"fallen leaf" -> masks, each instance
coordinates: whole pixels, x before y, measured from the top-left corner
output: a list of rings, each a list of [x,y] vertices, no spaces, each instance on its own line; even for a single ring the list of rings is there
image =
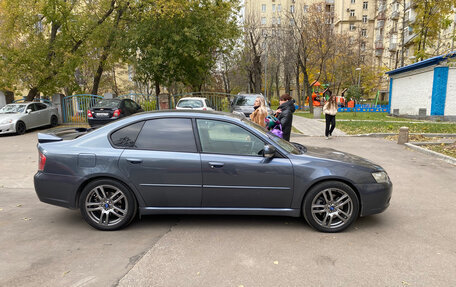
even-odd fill
[[[62,276],[63,277],[67,274],[71,272],[69,271],[65,271]]]
[[[200,275],[200,272],[197,272],[197,275]]]
[[[0,211],[3,211],[2,207],[1,209],[0,207]]]
[[[244,287],[244,285],[240,285],[237,287]]]
[[[24,221],[28,221],[32,219],[30,218],[24,217],[26,218],[23,218]]]
[[[402,285],[405,285],[403,286],[408,285],[406,286],[410,285],[408,282],[404,281],[402,281]]]
[[[18,204],[18,205],[15,206],[17,207],[22,207],[22,204]]]
[[[278,265],[280,263],[277,261],[272,262],[276,265]]]

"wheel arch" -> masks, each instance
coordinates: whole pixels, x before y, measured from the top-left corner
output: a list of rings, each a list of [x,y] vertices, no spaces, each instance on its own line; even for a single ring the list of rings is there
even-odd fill
[[[75,194],[75,207],[78,208],[80,203],[80,197],[82,192],[87,185],[94,181],[98,180],[102,180],[106,179],[115,181],[120,183],[127,187],[132,194],[136,202],[138,207],[142,205],[142,202],[139,200],[142,198],[137,195],[135,190],[127,183],[121,179],[110,176],[104,175],[98,175],[86,179],[80,184]]]
[[[358,217],[361,212],[362,208],[362,206],[360,194],[358,190],[354,184],[350,181],[346,179],[342,178],[336,178],[338,177],[334,178],[323,178],[314,182],[304,191],[300,200],[300,213],[302,217],[303,215],[303,206],[305,198],[310,190],[316,186],[323,183],[333,181],[339,182],[343,183],[347,185],[354,191],[357,196],[359,207]]]

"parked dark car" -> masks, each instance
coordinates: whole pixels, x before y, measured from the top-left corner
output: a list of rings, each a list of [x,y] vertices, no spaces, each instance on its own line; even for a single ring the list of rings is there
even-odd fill
[[[92,127],[97,127],[119,119],[123,117],[131,115],[143,111],[140,105],[134,101],[130,99],[119,99],[116,98],[112,99],[102,99],[97,102],[94,106],[87,111],[88,124]]]
[[[260,96],[264,98],[265,97],[261,94],[239,94],[234,97],[234,98],[231,103],[231,107],[230,111],[233,113],[238,114],[244,114],[245,117],[249,117],[252,112],[253,114],[254,108],[254,103],[257,97]],[[267,107],[268,114],[272,114],[272,110],[271,110],[268,102],[265,98],[266,109]]]
[[[217,112],[179,111],[166,111],[137,114],[91,131],[83,130],[85,134],[72,140],[66,140],[51,134],[38,134],[39,168],[34,177],[35,189],[40,201],[68,208],[79,208],[85,220],[94,227],[101,230],[115,230],[127,226],[136,215],[165,214],[253,214],[262,215],[303,216],[312,227],[322,232],[339,232],[350,226],[358,217],[382,212],[389,206],[392,190],[390,179],[383,168],[363,158],[334,150],[290,144],[241,116]]]

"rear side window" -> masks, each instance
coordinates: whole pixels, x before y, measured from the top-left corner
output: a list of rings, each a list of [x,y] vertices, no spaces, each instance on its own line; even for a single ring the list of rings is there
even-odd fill
[[[191,121],[190,119],[170,118],[165,118],[163,119],[156,119],[147,121],[144,126],[139,135],[135,146],[140,149],[143,149],[159,151],[186,152],[197,152],[197,150]]]
[[[144,124],[144,121],[142,121],[122,128],[118,130],[111,134],[111,140],[114,146],[118,148],[131,148],[135,147],[135,143],[139,133]]]

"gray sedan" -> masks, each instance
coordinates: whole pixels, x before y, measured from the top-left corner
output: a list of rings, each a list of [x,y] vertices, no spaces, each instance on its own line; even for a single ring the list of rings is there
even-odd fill
[[[392,190],[390,179],[383,168],[362,158],[333,150],[291,144],[271,134],[267,130],[241,117],[217,112],[167,111],[137,114],[120,120],[71,140],[63,140],[55,134],[38,134],[39,169],[34,178],[36,193],[41,201],[68,208],[79,208],[85,220],[94,227],[101,230],[115,230],[127,226],[136,215],[165,214],[255,214],[260,215],[303,216],[312,227],[322,232],[339,232],[350,226],[358,217],[382,212],[389,206]]]
[[[6,105],[0,109],[0,134],[6,134],[11,133],[24,134],[29,129],[50,125],[52,127],[58,125],[58,113],[56,108],[46,104],[37,102],[28,102],[24,103],[15,103]]]

